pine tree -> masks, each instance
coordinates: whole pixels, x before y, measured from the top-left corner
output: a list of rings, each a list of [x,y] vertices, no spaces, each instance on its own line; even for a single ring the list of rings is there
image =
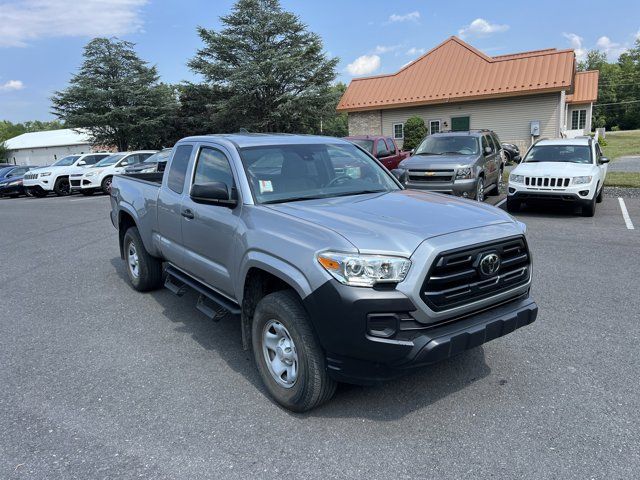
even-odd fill
[[[310,133],[319,131],[321,118],[335,114],[335,99],[330,86],[336,75],[337,59],[329,59],[323,52],[322,41],[318,35],[309,31],[296,15],[283,10],[278,0],[238,0],[230,14],[221,18],[223,29],[218,31],[199,28],[198,32],[204,45],[189,63],[191,69],[204,77],[207,82],[222,93],[215,106],[219,126],[222,131],[237,131],[241,128],[261,132],[269,131]]]
[[[177,105],[173,89],[160,83],[156,68],[141,60],[135,52],[133,43],[116,39],[95,38],[85,46],[83,63],[78,73],[72,77],[69,87],[53,94],[53,113],[65,122],[68,128],[84,128],[91,134],[93,143],[102,146],[116,146],[121,152],[132,148],[149,148],[162,146],[165,137],[164,130]]]

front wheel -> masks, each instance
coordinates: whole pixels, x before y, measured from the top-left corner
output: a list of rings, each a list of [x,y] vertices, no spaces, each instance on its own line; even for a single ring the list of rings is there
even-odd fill
[[[131,226],[126,232],[124,236],[123,243],[124,256],[127,266],[127,273],[130,281],[134,289],[142,292],[156,290],[162,286],[162,262],[157,258],[150,255],[145,248],[137,228]]]
[[[101,184],[101,188],[104,193],[110,196],[112,183],[112,178],[111,176],[104,178]]]
[[[483,177],[479,177],[476,184],[475,199],[479,202],[483,202],[485,198],[484,189],[484,179]]]
[[[69,179],[65,177],[57,179],[54,185],[54,192],[59,196],[67,196],[71,194]]]
[[[596,205],[597,201],[595,195],[594,198],[587,204],[582,207],[582,216],[587,217],[592,217],[595,215]]]
[[[602,187],[599,192],[596,199],[597,203],[602,203],[602,202],[604,198],[604,187]]]
[[[515,212],[519,212],[521,207],[521,202],[513,198],[509,197],[507,197],[507,203],[506,201],[507,207],[507,211],[515,213]]]
[[[298,412],[308,411],[322,404],[332,397],[336,388],[336,382],[328,376],[325,366],[325,357],[310,323],[308,316],[297,295],[293,291],[285,290],[266,295],[257,305],[252,322],[252,347],[257,369],[268,391],[277,403],[290,410]]]

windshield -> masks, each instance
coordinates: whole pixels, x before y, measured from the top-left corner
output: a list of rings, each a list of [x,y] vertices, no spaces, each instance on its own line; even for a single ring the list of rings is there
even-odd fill
[[[11,166],[13,167],[6,167],[0,168],[0,178],[4,177],[5,175],[15,168],[15,167]]]
[[[400,189],[388,172],[367,155],[353,145],[345,144],[310,144],[306,145],[281,145],[241,148],[241,157],[257,203],[277,203],[317,198],[326,198],[366,193],[395,191]]]
[[[103,159],[94,165],[95,168],[114,165],[116,163],[126,155],[122,153],[116,153],[118,154],[113,154]]]
[[[563,162],[587,164],[592,163],[591,156],[591,150],[589,146],[583,145],[539,145],[531,147],[524,160],[525,163],[542,162]]]
[[[369,152],[372,152],[373,148],[373,141],[371,140],[359,139],[348,139],[348,141],[357,145]]]
[[[76,160],[81,156],[77,155],[72,155],[70,156],[66,156],[52,164],[52,166],[70,166],[74,164]]]
[[[414,154],[417,155],[445,155],[449,154],[454,155],[473,155],[478,154],[478,138],[471,136],[462,136],[458,135],[444,136],[437,136],[433,135],[428,137],[419,145]]]
[[[151,163],[166,162],[172,150],[171,149],[167,149],[156,153],[147,158],[143,163]]]

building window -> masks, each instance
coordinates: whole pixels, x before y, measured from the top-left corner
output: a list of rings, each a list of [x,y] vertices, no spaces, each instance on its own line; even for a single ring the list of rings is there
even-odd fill
[[[440,120],[431,120],[429,123],[429,132],[430,134],[439,133],[441,130],[441,124]]]
[[[586,125],[586,109],[579,110],[572,110],[572,130],[584,129]]]
[[[404,126],[402,123],[398,123],[393,125],[394,139],[403,139],[404,137]]]

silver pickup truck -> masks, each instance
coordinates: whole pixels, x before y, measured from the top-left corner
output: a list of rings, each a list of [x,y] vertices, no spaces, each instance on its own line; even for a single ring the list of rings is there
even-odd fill
[[[252,348],[259,373],[270,395],[285,408],[305,412],[331,398],[337,382],[371,384],[450,357],[507,334],[536,320],[537,306],[529,294],[532,273],[524,226],[497,208],[446,195],[407,190],[371,155],[345,140],[323,137],[286,135],[237,134],[188,137],[177,143],[164,173],[115,176],[111,196],[113,225],[119,230],[120,249],[133,288],[144,292],[165,286],[180,296],[188,287],[200,293],[197,308],[214,320],[231,313],[240,317],[244,348]]]

